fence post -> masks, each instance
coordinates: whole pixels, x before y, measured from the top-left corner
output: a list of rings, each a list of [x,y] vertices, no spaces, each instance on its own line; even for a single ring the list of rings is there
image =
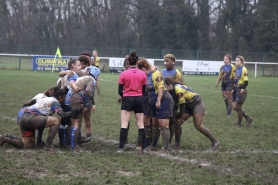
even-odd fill
[[[257,76],[257,62],[255,62],[255,79]]]
[[[196,59],[199,60],[199,51],[197,49],[196,55]]]
[[[21,68],[21,56],[19,56],[19,71]],[[18,45],[19,49],[19,54],[21,54],[21,44]]]
[[[264,64],[262,64],[262,76],[264,76]],[[265,62],[265,52],[263,52],[263,62]]]
[[[165,52],[164,48],[163,50],[162,48],[162,58],[164,58]]]

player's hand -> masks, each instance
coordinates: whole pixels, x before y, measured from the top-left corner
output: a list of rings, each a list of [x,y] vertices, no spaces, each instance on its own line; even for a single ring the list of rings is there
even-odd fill
[[[219,85],[216,83],[215,86],[216,87]]]
[[[122,102],[122,98],[119,98],[118,100],[118,104],[121,104]]]
[[[161,101],[156,101],[156,107],[158,110],[161,106]]]
[[[93,105],[91,110],[92,110],[93,113],[96,109],[96,107],[97,106]]]
[[[245,89],[241,89],[240,92],[242,94],[246,93],[245,92]]]

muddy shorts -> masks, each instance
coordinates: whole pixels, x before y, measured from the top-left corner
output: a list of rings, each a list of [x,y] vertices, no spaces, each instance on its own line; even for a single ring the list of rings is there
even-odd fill
[[[19,124],[21,131],[22,138],[23,137],[35,137],[35,130],[36,130],[41,126],[45,127],[47,121],[47,117],[49,116],[44,116],[34,113],[25,112],[19,120]]]
[[[201,98],[200,96],[196,96],[196,97],[193,102],[187,103],[185,105],[185,109],[184,113],[190,114],[192,117],[192,115],[201,114],[205,114],[205,108],[204,103]]]
[[[231,81],[224,82],[226,81],[223,82],[222,80],[222,86],[221,84],[222,91],[232,91],[234,85],[233,81],[229,80]]]
[[[245,93],[242,94],[240,93],[241,89],[237,88],[236,88],[233,93],[233,102],[238,102],[236,103],[243,104],[244,103],[247,96],[247,91],[245,88]]]
[[[84,104],[82,103],[76,103],[68,105],[67,106],[68,110],[72,111],[73,110],[78,109]],[[83,115],[83,112],[81,112],[72,116],[73,119],[82,119]]]

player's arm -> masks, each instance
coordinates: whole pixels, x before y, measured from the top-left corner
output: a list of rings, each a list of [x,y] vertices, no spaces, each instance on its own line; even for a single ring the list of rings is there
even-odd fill
[[[122,99],[123,97],[123,90],[124,84],[120,84],[119,82],[118,89],[118,93],[121,97]]]
[[[185,110],[185,103],[181,103],[183,104],[179,104],[179,111],[176,116],[176,118],[181,118]]]
[[[60,72],[59,75],[60,77],[64,77],[66,75],[69,77],[74,75],[73,71],[69,70],[64,70]]]
[[[223,65],[220,69],[220,72],[216,82],[215,87],[217,87],[222,78],[222,69]]]
[[[23,104],[23,107],[28,106],[34,105],[36,103],[36,99],[31,99],[33,100],[30,100]]]

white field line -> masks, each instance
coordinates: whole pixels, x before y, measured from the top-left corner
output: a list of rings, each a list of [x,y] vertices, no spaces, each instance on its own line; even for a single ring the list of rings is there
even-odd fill
[[[276,150],[256,150],[258,149],[250,150],[243,150],[237,149],[239,150],[227,151],[221,152],[219,153],[228,154],[239,154],[237,153],[245,154],[243,153],[250,154],[267,153],[278,154],[278,149]],[[93,137],[94,140],[100,141],[108,144],[117,145],[119,141],[117,140],[112,139],[108,139],[101,137]],[[205,151],[193,150],[179,150],[178,153],[191,153],[195,154],[202,153],[215,153],[215,151],[211,151],[209,150]],[[17,118],[13,117],[4,116],[0,116],[1,119],[7,119],[13,121],[16,125],[16,122]],[[133,147],[133,144],[127,144],[124,146],[129,147]],[[219,152],[218,150],[217,152]]]
[[[278,97],[272,96],[259,95],[253,94],[248,94],[248,96],[251,96],[263,98],[267,98],[278,99]],[[214,90],[216,91],[213,90],[210,90],[198,89],[198,91],[210,92],[219,93],[221,92],[219,91]],[[102,79],[99,80],[102,81],[113,83],[117,83],[117,81],[108,80]]]

